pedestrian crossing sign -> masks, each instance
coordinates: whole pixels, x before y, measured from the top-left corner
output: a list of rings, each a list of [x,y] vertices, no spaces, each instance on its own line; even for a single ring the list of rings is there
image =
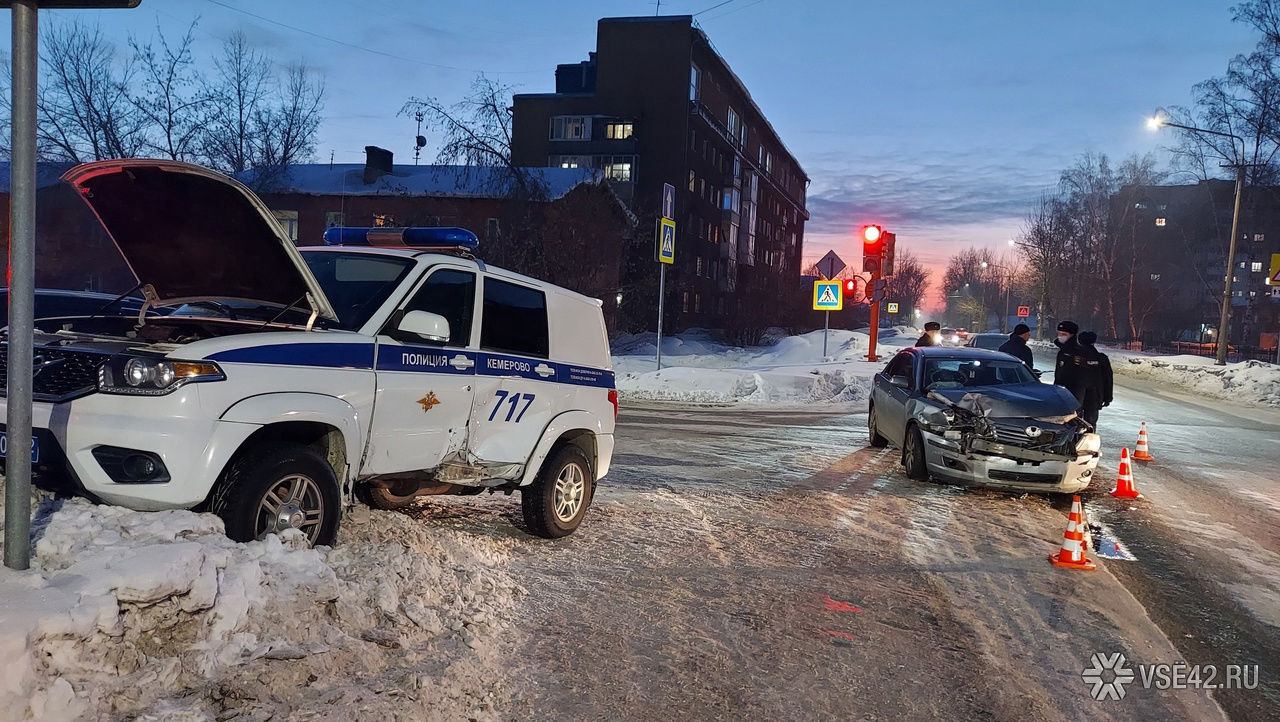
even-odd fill
[[[843,296],[841,290],[841,283],[837,281],[815,281],[813,293],[813,309],[820,311],[840,311],[843,307]]]
[[[674,249],[676,224],[673,220],[666,218],[661,218],[658,223],[656,251],[657,260],[662,263],[669,264],[674,264],[675,247]]]

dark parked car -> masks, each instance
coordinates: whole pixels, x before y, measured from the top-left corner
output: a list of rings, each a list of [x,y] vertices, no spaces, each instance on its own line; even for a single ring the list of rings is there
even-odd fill
[[[1040,383],[1022,362],[1007,354],[971,348],[924,347],[902,349],[874,379],[868,418],[871,446],[880,447],[890,444],[902,449],[902,461],[910,478],[924,480],[934,477],[962,484],[1048,492],[1076,492],[1088,486],[1098,461],[1100,438],[1077,413],[1078,402],[1066,388]]]

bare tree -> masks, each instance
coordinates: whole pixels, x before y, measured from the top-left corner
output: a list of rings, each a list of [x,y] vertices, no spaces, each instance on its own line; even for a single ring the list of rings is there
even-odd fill
[[[37,135],[38,150],[46,159],[76,162],[99,159],[137,156],[146,146],[147,119],[136,107],[130,93],[135,67],[130,59],[118,64],[113,48],[98,28],[77,22],[50,24],[42,39],[41,63],[45,71],[37,101],[38,124]]]
[[[896,250],[894,275],[887,279],[885,298],[899,302],[900,307],[908,310],[918,308],[926,293],[930,284],[930,274],[915,254],[908,249]]]
[[[267,58],[252,48],[246,36],[237,31],[224,43],[221,54],[215,61],[215,73],[210,90],[212,103],[201,138],[201,154],[205,164],[229,174],[237,174],[254,166],[259,127],[255,121],[269,100],[271,88],[271,63]]]
[[[519,198],[539,198],[545,196],[546,190],[539,178],[512,163],[511,147],[512,125],[511,86],[501,84],[481,74],[472,82],[471,93],[452,105],[447,105],[438,99],[411,97],[401,109],[400,115],[422,113],[429,129],[433,129],[441,135],[437,163],[504,168],[508,172],[489,176],[507,187],[492,189],[504,195]]]
[[[196,22],[193,21],[183,36],[172,44],[157,26],[155,40],[144,43],[134,37],[129,40],[141,78],[141,93],[133,98],[133,104],[149,125],[148,151],[175,160],[192,160],[196,153],[206,111],[213,100],[202,86],[202,80],[195,68],[192,52]]]
[[[299,63],[288,68],[278,105],[260,108],[254,115],[253,132],[255,151],[252,158],[254,166],[268,174],[279,173],[293,164],[307,160],[314,151],[316,134],[320,123],[323,106],[324,86],[322,81],[312,79],[311,72],[306,65]]]

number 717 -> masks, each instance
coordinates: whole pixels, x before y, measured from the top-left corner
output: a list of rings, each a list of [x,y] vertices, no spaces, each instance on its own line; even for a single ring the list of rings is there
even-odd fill
[[[500,389],[495,392],[496,401],[489,417],[488,421],[494,421],[504,404],[509,407],[504,421],[519,423],[535,399],[535,394],[511,393],[505,390]],[[522,398],[524,402],[517,416],[516,411]]]

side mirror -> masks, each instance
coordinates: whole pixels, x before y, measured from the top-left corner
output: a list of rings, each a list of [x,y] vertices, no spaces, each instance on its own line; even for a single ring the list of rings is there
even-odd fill
[[[895,375],[890,380],[891,385],[899,388],[906,389],[910,389],[910,381],[907,376],[899,375]]]
[[[451,334],[448,320],[437,314],[419,310],[414,310],[404,314],[397,327],[397,331],[415,335],[429,341],[437,343],[447,343]]]

